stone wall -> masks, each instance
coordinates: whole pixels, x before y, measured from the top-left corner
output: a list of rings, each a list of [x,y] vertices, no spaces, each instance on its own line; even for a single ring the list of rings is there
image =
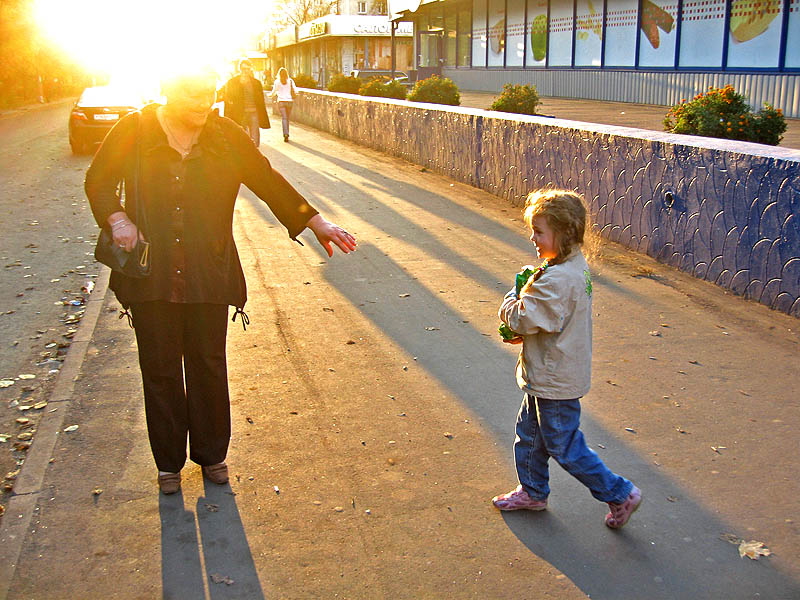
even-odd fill
[[[343,138],[404,159],[508,199],[513,205],[521,205],[528,191],[547,186],[574,189],[587,198],[596,228],[607,238],[780,311],[800,317],[800,151],[751,144],[538,117],[304,90],[295,103],[292,119]]]

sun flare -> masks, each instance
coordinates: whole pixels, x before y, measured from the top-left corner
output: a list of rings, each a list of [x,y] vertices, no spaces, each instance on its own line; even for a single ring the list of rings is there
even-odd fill
[[[155,89],[162,78],[179,71],[200,66],[212,66],[223,77],[227,75],[233,61],[242,56],[245,50],[253,48],[253,40],[266,29],[272,3],[255,0],[230,0],[226,2],[199,0],[141,0],[135,4],[118,0],[36,0],[36,18],[41,34],[93,73],[110,77],[112,82],[122,83],[149,91]]]

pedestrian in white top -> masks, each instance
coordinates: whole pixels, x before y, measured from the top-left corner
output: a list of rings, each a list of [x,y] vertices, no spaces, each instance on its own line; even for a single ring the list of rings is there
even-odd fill
[[[587,212],[583,199],[573,192],[562,190],[543,190],[529,194],[523,218],[532,231],[530,239],[536,247],[539,258],[545,259],[517,294],[516,287],[507,294],[499,310],[499,318],[517,335],[505,342],[523,344],[517,364],[517,381],[525,396],[517,419],[514,452],[519,484],[515,490],[493,497],[493,504],[502,511],[523,509],[537,511],[546,509],[550,490],[548,463],[551,457],[588,488],[596,499],[608,504],[610,511],[604,519],[609,528],[620,529],[642,502],[642,492],[628,480],[608,469],[596,453],[589,449],[580,428],[580,397],[587,393],[590,387],[592,335],[592,285],[590,271],[581,250],[584,239]]]
[[[294,82],[289,76],[288,71],[282,66],[278,72],[278,76],[275,81],[271,93],[272,98],[277,100],[282,120],[282,127],[284,142],[288,142],[289,138],[289,123],[293,102],[297,94]]]

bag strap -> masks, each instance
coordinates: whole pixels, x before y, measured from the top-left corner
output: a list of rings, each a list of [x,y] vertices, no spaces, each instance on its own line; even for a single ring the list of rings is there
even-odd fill
[[[142,115],[139,111],[137,122],[134,145],[134,165],[131,194],[135,205],[136,213],[136,222],[137,230],[146,232],[148,228],[146,216],[139,191],[141,164],[141,147]],[[126,185],[126,194],[129,188]],[[126,204],[126,213],[127,211],[127,202]]]

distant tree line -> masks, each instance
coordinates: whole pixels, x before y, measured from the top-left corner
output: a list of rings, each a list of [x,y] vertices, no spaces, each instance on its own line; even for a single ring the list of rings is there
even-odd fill
[[[89,84],[89,76],[84,70],[39,36],[33,16],[33,0],[0,0],[0,108],[9,108],[37,102],[46,102],[79,94],[82,88]]]

